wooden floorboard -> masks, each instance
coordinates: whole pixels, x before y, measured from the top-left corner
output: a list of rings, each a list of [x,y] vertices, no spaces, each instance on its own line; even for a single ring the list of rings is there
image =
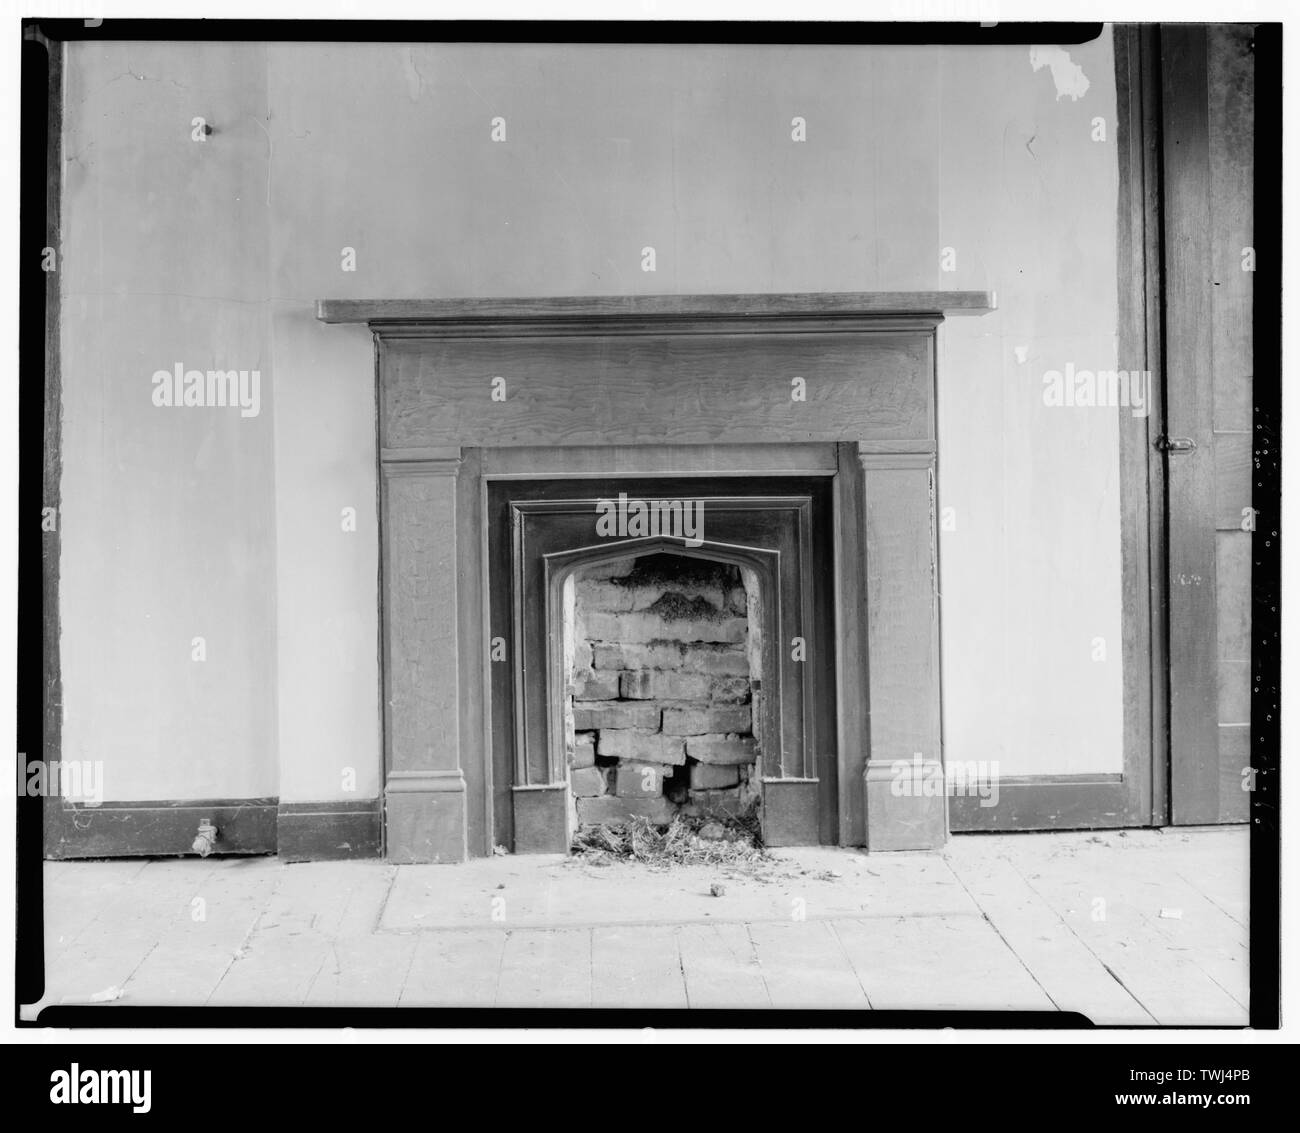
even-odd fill
[[[730,871],[723,894],[710,896],[711,870],[659,871],[617,863],[602,870],[524,857],[466,867],[394,867],[376,861],[284,865],[273,858],[50,863],[46,871],[47,993],[43,1002],[141,1005],[730,1008],[1072,1011],[1109,1025],[1245,1025],[1248,1014],[1248,832],[1240,830],[954,837],[940,854],[875,855],[827,849],[782,851],[778,872],[760,878]]]
[[[418,942],[412,935],[376,936],[339,940],[331,946],[306,995],[305,1002],[310,1005],[332,1005],[362,1007],[393,1007],[399,1005]]]
[[[506,940],[495,1004],[500,1007],[592,1007],[592,960],[591,929],[569,929],[557,931],[538,931],[524,930],[511,932]]]
[[[653,927],[619,927],[592,929],[591,938],[591,999],[594,1007],[625,1007],[684,1008],[688,1005],[686,984],[682,969],[675,926]]]
[[[179,916],[171,918],[153,948],[130,977],[124,988],[124,1002],[176,1006],[207,1002],[241,954],[265,910],[265,904],[250,902],[245,876],[223,863],[218,868],[197,882]]]
[[[507,932],[500,930],[478,930],[464,933],[425,933],[409,936],[414,942],[414,951],[399,998],[400,1006],[492,1007],[496,1001]]]
[[[882,1010],[963,1010],[1056,1011],[1055,1005],[989,923],[980,917],[932,917],[841,921],[832,922],[832,929],[838,936],[873,1007]]]
[[[768,1007],[772,1005],[765,979],[746,925],[725,923],[716,925],[687,925],[680,928],[677,937],[685,979],[689,1006],[693,1008],[744,1008]]]
[[[1058,1010],[1080,1013],[1098,1025],[1151,1025],[1156,1021],[1106,968],[1046,900],[1034,891],[1011,863],[997,856],[948,861],[992,925]]]
[[[1053,907],[1072,931],[1159,1023],[1166,1025],[1244,1025],[1248,1020],[1247,1008],[1203,969],[1191,949],[1180,950],[1171,944],[1170,934],[1154,925],[1165,900],[1177,895],[1162,878],[1138,883],[1147,893],[1140,895],[1113,869],[1100,876],[1076,865],[1044,862],[1024,877],[1030,887]]]
[[[779,1008],[810,1009],[869,1009],[871,1005],[855,970],[829,923],[824,921],[792,921],[750,925],[749,932],[772,1006]]]

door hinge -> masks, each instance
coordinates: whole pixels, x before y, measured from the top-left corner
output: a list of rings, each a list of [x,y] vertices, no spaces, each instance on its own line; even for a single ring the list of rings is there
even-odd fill
[[[1155,447],[1160,451],[1165,453],[1176,452],[1190,452],[1196,449],[1196,442],[1190,438],[1178,437],[1172,438],[1161,434],[1154,442]]]

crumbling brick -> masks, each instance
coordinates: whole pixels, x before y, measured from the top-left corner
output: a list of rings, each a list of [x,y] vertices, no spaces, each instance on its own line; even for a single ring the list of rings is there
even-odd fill
[[[733,815],[740,815],[744,809],[740,788],[692,791],[691,802],[684,810],[688,815],[695,816],[713,813],[723,813]]]
[[[702,763],[713,764],[746,764],[754,762],[757,754],[755,740],[751,737],[743,737],[734,735],[708,735],[692,736],[686,739],[686,754]]]
[[[719,764],[693,763],[690,767],[690,786],[693,791],[735,787],[740,781],[740,768],[733,764]]]
[[[593,766],[595,762],[595,733],[578,733],[575,737],[571,760],[571,765],[576,768],[581,768]]]
[[[590,702],[574,701],[574,727],[578,730],[591,730],[611,728],[656,730],[660,723],[660,709],[657,705],[640,702],[598,701]]]
[[[621,673],[618,690],[625,699],[646,699],[708,701],[712,699],[714,682],[708,675],[654,670],[643,670]]]
[[[577,817],[580,825],[624,825],[634,816],[641,817],[657,825],[664,825],[670,822],[678,807],[662,796],[654,798],[620,798],[612,795],[596,798],[576,798]]]
[[[638,670],[653,669],[706,674],[710,676],[749,676],[749,662],[743,647],[727,643],[689,643],[667,640],[648,643],[595,643],[590,646],[593,664],[597,670]]]
[[[579,798],[605,795],[607,788],[606,774],[603,768],[592,766],[572,769],[570,776],[570,781],[573,794]]]
[[[639,760],[662,764],[681,765],[686,761],[681,737],[664,735],[650,731],[627,729],[601,729],[596,749],[599,755],[616,757],[622,760]]]
[[[717,620],[696,618],[668,621],[652,610],[621,614],[599,611],[588,611],[585,620],[586,631],[592,641],[620,641],[624,643],[646,643],[659,640],[676,640],[688,642],[716,642],[739,643],[745,641],[747,634],[747,618],[730,615]]]
[[[708,734],[750,732],[752,725],[751,709],[747,706],[665,709],[663,713],[663,731],[669,734],[687,736],[700,736]]]
[[[611,771],[609,780],[611,793],[624,798],[639,798],[664,794],[664,781],[674,770],[673,766],[645,761],[621,761]]]
[[[593,671],[588,670],[577,675],[574,684],[574,692],[575,700],[592,701],[617,699],[620,694],[619,674]]]

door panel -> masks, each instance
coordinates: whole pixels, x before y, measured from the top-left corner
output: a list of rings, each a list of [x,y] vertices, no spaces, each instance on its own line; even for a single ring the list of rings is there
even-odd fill
[[[1161,28],[1161,58],[1165,119],[1163,136],[1167,417],[1168,437],[1193,441],[1195,448],[1171,449],[1166,456],[1169,495],[1170,819],[1175,825],[1245,822],[1250,794],[1243,788],[1249,763],[1252,410],[1252,312],[1253,84],[1252,28],[1182,25]]]

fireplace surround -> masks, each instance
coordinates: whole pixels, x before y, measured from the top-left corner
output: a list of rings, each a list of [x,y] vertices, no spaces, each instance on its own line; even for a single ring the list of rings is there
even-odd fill
[[[743,731],[755,737],[754,785],[762,780],[762,831],[769,844],[836,842],[833,613],[833,504],[828,477],[714,477],[500,480],[488,484],[489,596],[492,640],[503,642],[510,662],[492,666],[495,830],[512,835],[514,850],[561,851],[569,844],[563,813],[572,788],[567,773],[568,738],[565,733],[565,592],[575,574],[635,556],[666,554],[733,568],[752,578],[754,625],[762,649],[748,669],[760,673],[759,695],[747,729],[733,722],[737,709],[723,711],[716,726],[695,723],[701,708],[683,688],[629,688],[638,677],[637,665],[627,658],[618,666],[619,696],[603,706],[591,703],[584,711],[608,718],[621,741],[643,744],[637,768],[664,762],[689,768],[697,759],[729,765],[704,753]],[[636,500],[691,500],[701,505],[703,519],[698,547],[671,535],[598,537],[598,505],[621,495]],[[666,748],[672,740],[651,740],[643,734],[661,729],[684,740],[683,751],[654,759],[646,747]],[[630,635],[664,647],[672,629],[657,619]],[[710,675],[725,684],[727,675],[715,664]],[[666,587],[666,595],[687,598],[681,588]],[[658,704],[663,719],[647,720]],[[641,808],[648,817],[663,811]]]
[[[394,862],[455,861],[495,850],[564,852],[573,820],[564,614],[566,588],[593,567],[647,555],[682,556],[734,568],[757,586],[762,652],[753,726],[764,838],[774,844],[827,843],[894,849],[933,847],[947,836],[944,798],[892,791],[895,761],[941,763],[935,527],[935,335],[946,314],[990,311],[994,297],[982,292],[397,301],[322,300],[317,315],[325,323],[368,323],[376,344],[380,498],[385,853]],[[704,500],[703,538],[597,532],[601,501]],[[632,676],[621,688],[637,692],[651,678]],[[698,687],[655,677],[668,692]]]

